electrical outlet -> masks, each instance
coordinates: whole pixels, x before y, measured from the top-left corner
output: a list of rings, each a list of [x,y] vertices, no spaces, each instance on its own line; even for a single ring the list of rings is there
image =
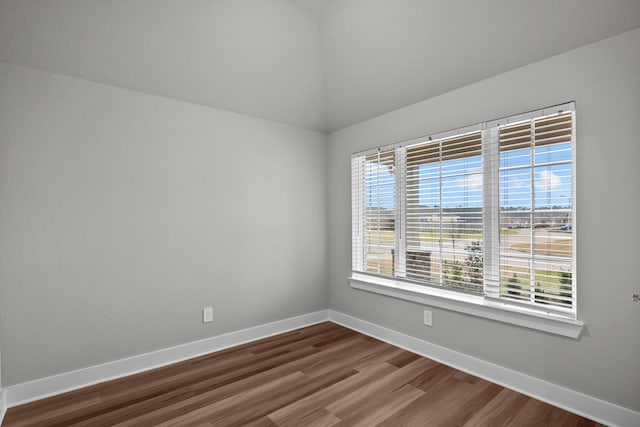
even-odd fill
[[[424,320],[424,325],[431,327],[432,325],[432,312],[428,310],[424,310],[424,317],[423,322]]]
[[[210,307],[207,307],[203,308],[202,315],[203,313],[203,323],[213,322],[213,308],[209,306]]]

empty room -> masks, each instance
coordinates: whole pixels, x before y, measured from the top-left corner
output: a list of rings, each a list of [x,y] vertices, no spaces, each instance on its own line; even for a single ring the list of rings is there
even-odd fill
[[[0,0],[0,426],[37,426],[640,426],[640,287],[640,221],[640,0]]]

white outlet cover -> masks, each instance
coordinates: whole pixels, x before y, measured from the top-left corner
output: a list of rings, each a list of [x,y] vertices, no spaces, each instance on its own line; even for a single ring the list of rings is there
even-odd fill
[[[203,323],[213,322],[213,308],[211,307],[207,307],[203,308]]]
[[[423,322],[424,320],[424,325],[428,326],[432,326],[432,312],[428,310],[424,310],[424,317]]]

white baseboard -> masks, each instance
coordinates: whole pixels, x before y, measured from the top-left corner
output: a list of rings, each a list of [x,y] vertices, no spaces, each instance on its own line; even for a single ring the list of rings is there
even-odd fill
[[[329,320],[336,323],[404,349],[426,357],[537,399],[607,425],[625,427],[640,426],[640,413],[546,381],[461,353],[383,327],[333,310],[329,310]]]
[[[5,389],[0,388],[0,424],[1,426],[7,409],[6,394]]]
[[[233,332],[218,336],[106,363],[6,387],[4,393],[5,403],[1,408],[9,408],[22,404],[81,388],[189,359],[224,349],[318,323],[328,320],[328,309],[307,314]]]

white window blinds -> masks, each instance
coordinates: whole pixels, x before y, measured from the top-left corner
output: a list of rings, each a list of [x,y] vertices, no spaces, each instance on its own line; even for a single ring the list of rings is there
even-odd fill
[[[396,203],[395,154],[393,149],[381,150],[361,156],[354,156],[352,160],[353,204],[353,230],[354,252],[353,264],[355,270],[375,274],[393,277],[393,257],[395,245],[395,217]]]
[[[538,307],[545,311],[558,311],[575,318],[575,183],[574,163],[575,141],[575,115],[572,103],[476,125],[471,127],[352,155],[353,271],[472,293]]]
[[[569,111],[549,116],[544,116],[518,123],[501,126],[499,135],[500,213],[500,259],[501,297],[562,308],[573,308],[575,301],[574,283],[573,194],[573,112]]]
[[[447,287],[478,292],[482,291],[483,264],[482,245],[482,132],[473,132],[468,134],[433,140],[411,146],[406,149],[406,218],[405,223],[407,239],[406,266],[407,278]]]

